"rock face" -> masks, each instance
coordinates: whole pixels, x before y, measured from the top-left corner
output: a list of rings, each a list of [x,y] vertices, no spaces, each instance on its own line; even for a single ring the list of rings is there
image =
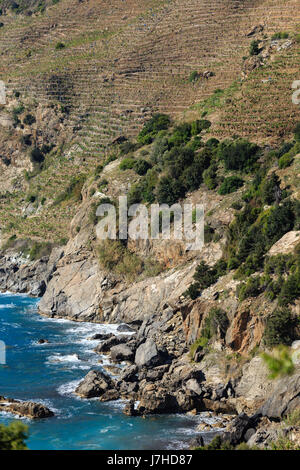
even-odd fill
[[[78,395],[84,398],[100,397],[110,390],[114,388],[114,383],[111,378],[107,375],[100,371],[95,370],[91,370],[86,376],[76,389],[75,392]]]
[[[53,250],[50,257],[44,257],[34,262],[23,258],[18,254],[13,252],[13,253],[0,254],[0,291],[10,291],[16,293],[26,293],[35,297],[40,297],[45,293],[47,284],[52,278],[56,270],[56,265],[59,259],[63,254],[63,250],[59,248]]]
[[[290,414],[295,410],[300,408],[300,373],[299,368],[296,373],[289,378],[284,378],[280,380],[271,396],[269,397],[259,411],[260,415],[266,416],[271,419],[279,419]]]
[[[96,260],[89,257],[89,254],[83,252],[72,258],[72,262],[66,260],[67,256],[61,260],[57,267],[57,270],[54,277],[50,280],[45,293],[40,303],[39,308],[40,312],[46,315],[51,316],[67,317],[79,321],[100,321],[99,301],[100,301],[98,286],[101,281],[99,278]]]
[[[0,410],[9,412],[15,414],[19,416],[26,417],[32,419],[37,419],[48,418],[54,416],[54,414],[52,411],[42,404],[37,403],[33,402],[23,402],[11,399],[0,397]]]

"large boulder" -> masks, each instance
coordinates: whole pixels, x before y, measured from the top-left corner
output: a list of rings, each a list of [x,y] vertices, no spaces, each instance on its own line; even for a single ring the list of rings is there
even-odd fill
[[[75,392],[78,395],[84,398],[100,397],[110,390],[115,388],[115,384],[113,380],[106,374],[100,371],[96,370],[91,370],[85,377],[76,389]]]
[[[288,378],[284,378],[279,381],[275,389],[270,397],[266,401],[260,409],[258,413],[271,419],[277,420],[292,413],[295,410],[300,408],[300,371],[298,370],[294,375]]]
[[[161,351],[159,351],[155,343],[152,338],[148,338],[145,342],[140,345],[137,350],[135,356],[135,364],[140,367],[154,367],[164,363],[166,359],[166,355]]]
[[[125,361],[132,362],[134,358],[134,353],[132,349],[126,345],[125,344],[121,344],[119,345],[113,346],[110,351],[110,353],[112,361],[117,362]]]
[[[131,337],[126,335],[121,335],[119,336],[113,336],[104,341],[96,347],[94,351],[100,354],[105,354],[109,352],[113,346],[117,346],[117,345],[125,343],[129,341]]]

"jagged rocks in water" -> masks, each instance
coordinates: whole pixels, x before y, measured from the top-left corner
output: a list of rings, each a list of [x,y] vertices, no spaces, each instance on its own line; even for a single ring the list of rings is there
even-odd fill
[[[128,325],[124,323],[125,324],[120,324],[117,329],[117,332],[130,332],[135,333],[135,330]]]
[[[149,337],[146,341],[139,346],[136,352],[135,359],[135,364],[140,367],[153,367],[164,363],[167,359],[166,353],[159,351],[157,347],[155,342]]]
[[[125,344],[121,344],[119,345],[113,346],[110,350],[111,360],[115,362],[119,362],[124,361],[132,362],[134,358],[134,353],[132,349],[126,345]]]
[[[178,403],[176,397],[168,392],[159,390],[155,393],[155,386],[148,388],[141,399],[138,408],[138,414],[155,414],[162,413],[160,414],[179,412]]]
[[[30,402],[22,402],[17,400],[1,397],[0,398],[0,410],[9,412],[19,416],[26,417],[32,419],[39,419],[48,418],[54,416],[54,413],[48,408],[42,404],[29,401]]]
[[[130,400],[125,406],[123,410],[123,413],[128,416],[135,416],[137,415],[137,411],[135,409],[135,404],[134,400]]]
[[[107,375],[100,371],[95,370],[91,370],[85,377],[76,389],[75,392],[78,395],[84,398],[100,397],[110,390],[115,388],[113,380]]]

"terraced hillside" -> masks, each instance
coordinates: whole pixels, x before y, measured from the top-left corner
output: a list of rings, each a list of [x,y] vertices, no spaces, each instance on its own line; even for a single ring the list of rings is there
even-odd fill
[[[207,112],[212,114],[213,134],[223,136],[237,134],[262,140],[277,140],[290,136],[298,111],[291,101],[291,82],[298,78],[299,53],[295,52],[296,45],[272,53],[264,66],[256,69],[251,73],[245,72],[251,40],[267,41],[278,31],[285,31],[294,37],[299,31],[299,0],[216,1],[182,0],[61,0],[57,2],[26,2],[12,2],[3,0],[0,33],[0,79],[5,83],[8,103],[3,110],[1,131],[1,185],[11,193],[1,202],[0,223],[9,233],[17,230],[25,236],[39,237],[42,231],[43,237],[55,241],[68,236],[68,223],[76,208],[76,202],[52,205],[72,183],[71,179],[81,174],[85,177],[109,155],[111,142],[118,136],[134,137],[148,118],[155,112],[163,112],[174,118],[194,119]],[[36,170],[30,157],[32,149],[48,145],[47,162],[41,173]],[[24,209],[24,205],[33,204],[37,206]],[[19,8],[11,8],[14,3],[19,4]],[[34,199],[38,192],[40,200]],[[25,169],[27,178],[22,178]],[[28,114],[35,117],[25,119]]]

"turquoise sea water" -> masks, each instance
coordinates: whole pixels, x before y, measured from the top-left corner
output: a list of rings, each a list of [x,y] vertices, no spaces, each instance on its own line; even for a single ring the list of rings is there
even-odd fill
[[[23,400],[31,400],[45,404],[54,411],[55,417],[37,421],[23,420],[29,425],[30,437],[27,443],[29,448],[41,450],[48,449],[64,450],[81,449],[91,450],[176,449],[184,447],[193,434],[200,418],[184,415],[154,416],[144,419],[140,417],[128,417],[122,414],[123,401],[101,403],[97,399],[83,400],[73,394],[75,387],[91,368],[100,368],[99,360],[100,356],[94,353],[93,349],[98,342],[91,341],[87,338],[98,332],[115,331],[116,325],[101,325],[49,319],[37,314],[37,300],[22,295],[0,294],[0,339],[6,343],[7,349],[6,365],[0,365],[0,395]],[[0,422],[7,423],[16,417],[4,413],[0,415]],[[41,338],[49,340],[49,344],[38,345],[37,341]],[[104,364],[109,362],[107,357],[102,357]]]

